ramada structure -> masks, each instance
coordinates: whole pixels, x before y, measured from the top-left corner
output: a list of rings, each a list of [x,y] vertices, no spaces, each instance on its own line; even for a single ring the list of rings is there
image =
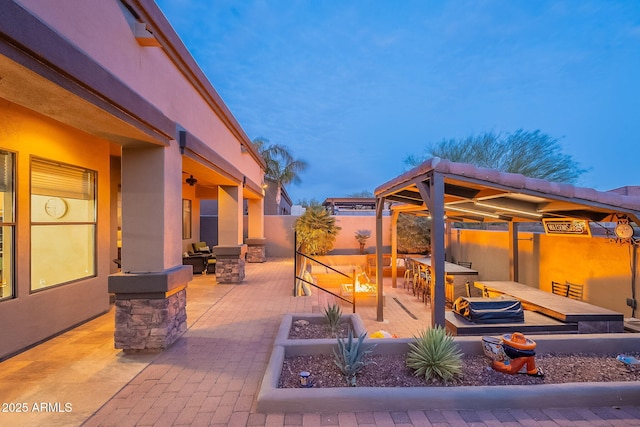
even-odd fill
[[[640,226],[640,187],[625,187],[610,191],[601,191],[526,177],[519,174],[507,173],[433,157],[413,169],[381,185],[376,189],[378,277],[382,277],[381,263],[382,207],[392,200],[392,265],[395,271],[397,252],[395,231],[400,212],[431,217],[431,265],[434,292],[431,293],[432,325],[445,326],[445,251],[452,246],[451,223],[484,223],[507,222],[509,231],[507,254],[509,270],[508,277],[488,278],[494,280],[522,281],[535,288],[543,288],[542,283],[553,280],[552,272],[559,274],[571,274],[594,283],[592,293],[600,296],[598,301],[589,301],[600,306],[608,305],[620,312],[620,303],[625,301],[636,311],[637,242],[634,238],[634,227]],[[523,223],[543,223],[547,234],[536,238],[529,247],[528,260],[537,259],[537,266],[528,265],[528,280],[520,271],[525,263],[518,262],[521,256],[519,230]],[[577,248],[588,244],[589,240],[577,237],[591,237],[591,226],[603,231],[606,237],[613,243],[608,251],[602,251],[600,246],[588,258],[576,256],[581,253]],[[502,248],[497,250],[488,237],[476,253],[476,261],[486,261],[485,265],[498,264]],[[383,320],[382,287],[378,287],[378,320]],[[615,260],[605,260],[606,252],[620,254]],[[627,265],[627,273],[623,274],[619,264]],[[543,247],[549,250],[548,256],[540,253]],[[496,273],[480,272],[487,278]],[[397,271],[392,274],[396,281]],[[631,294],[626,293],[630,286]]]
[[[0,322],[3,326],[0,360],[109,310],[111,292],[116,298],[116,347],[132,351],[165,348],[186,328],[184,309],[187,283],[192,279],[191,266],[182,266],[182,254],[199,240],[199,200],[217,199],[219,220],[216,275],[219,282],[236,283],[243,280],[247,252],[252,253],[251,261],[264,261],[263,160],[153,0],[62,1],[5,0],[0,8],[0,175],[1,204]],[[244,201],[248,204],[248,242],[243,235]],[[122,263],[120,272],[112,259]]]

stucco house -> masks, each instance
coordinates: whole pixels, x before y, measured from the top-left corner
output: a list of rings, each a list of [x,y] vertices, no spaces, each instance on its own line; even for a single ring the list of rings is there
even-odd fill
[[[152,0],[61,0],[54,2],[24,0],[3,2],[0,23],[0,183],[1,199],[0,324],[4,325],[0,349],[0,360],[109,310],[111,294],[116,296],[116,348],[131,350],[165,348],[186,328],[184,309],[192,268],[182,264],[182,254],[200,239],[200,200],[217,200],[221,224],[218,235],[216,279],[220,282],[242,282],[246,260],[264,261],[264,163],[245,133],[156,5]],[[243,205],[248,205],[248,246],[243,235]],[[144,311],[147,316],[134,316],[132,305]],[[119,259],[121,272],[112,260]]]

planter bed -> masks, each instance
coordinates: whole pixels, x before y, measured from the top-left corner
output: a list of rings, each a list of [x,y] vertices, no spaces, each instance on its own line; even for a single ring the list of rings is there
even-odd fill
[[[283,345],[290,349],[288,354],[296,355],[295,348],[300,345],[304,347],[303,352],[298,354],[321,354],[319,353],[314,353],[316,346],[319,352],[325,351],[326,345],[336,344],[336,338],[300,339],[292,339],[288,337],[295,321],[300,320],[306,320],[313,324],[325,324],[326,320],[324,314],[288,314],[284,316],[277,334],[275,344],[278,345]],[[359,335],[366,330],[361,319],[357,314],[342,314],[341,323],[345,323],[353,329],[355,337]]]
[[[258,396],[258,411],[270,413],[277,412],[326,412],[379,410],[396,411],[442,409],[474,409],[540,408],[594,406],[640,406],[640,382],[601,382],[555,384],[494,386],[408,387],[354,387],[286,389],[277,387],[285,356],[316,354],[331,354],[336,344],[336,339],[300,340],[287,339],[294,316],[288,315],[283,319]],[[537,343],[536,353],[614,353],[637,352],[640,348],[638,338],[633,334],[585,334],[581,335],[527,335]],[[375,339],[375,354],[405,354],[408,350],[408,345],[413,339]],[[454,337],[462,352],[466,354],[482,354],[481,337]],[[361,322],[357,314],[351,316],[355,326]],[[307,318],[309,315],[300,315],[295,318]]]

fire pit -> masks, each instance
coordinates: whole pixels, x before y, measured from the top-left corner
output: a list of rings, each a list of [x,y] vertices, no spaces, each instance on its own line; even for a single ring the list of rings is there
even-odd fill
[[[373,306],[377,305],[377,285],[375,284],[369,283],[368,278],[364,272],[356,277],[356,306],[360,305],[367,306]],[[340,295],[348,299],[352,299],[353,295],[353,284],[342,284],[340,290]],[[383,306],[385,302],[385,297],[383,294]]]

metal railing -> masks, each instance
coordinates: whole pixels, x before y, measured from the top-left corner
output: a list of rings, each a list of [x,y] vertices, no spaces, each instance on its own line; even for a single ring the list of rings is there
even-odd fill
[[[294,261],[294,281],[293,296],[295,297],[299,296],[301,283],[305,283],[329,294],[352,305],[353,313],[356,313],[356,283],[357,277],[355,269],[354,269],[352,277],[326,264],[303,253],[298,250],[297,239],[294,233],[294,246],[295,250]],[[312,261],[322,266],[351,280],[352,286],[352,299],[350,300],[310,281],[304,278],[303,276],[306,269],[308,260]]]

